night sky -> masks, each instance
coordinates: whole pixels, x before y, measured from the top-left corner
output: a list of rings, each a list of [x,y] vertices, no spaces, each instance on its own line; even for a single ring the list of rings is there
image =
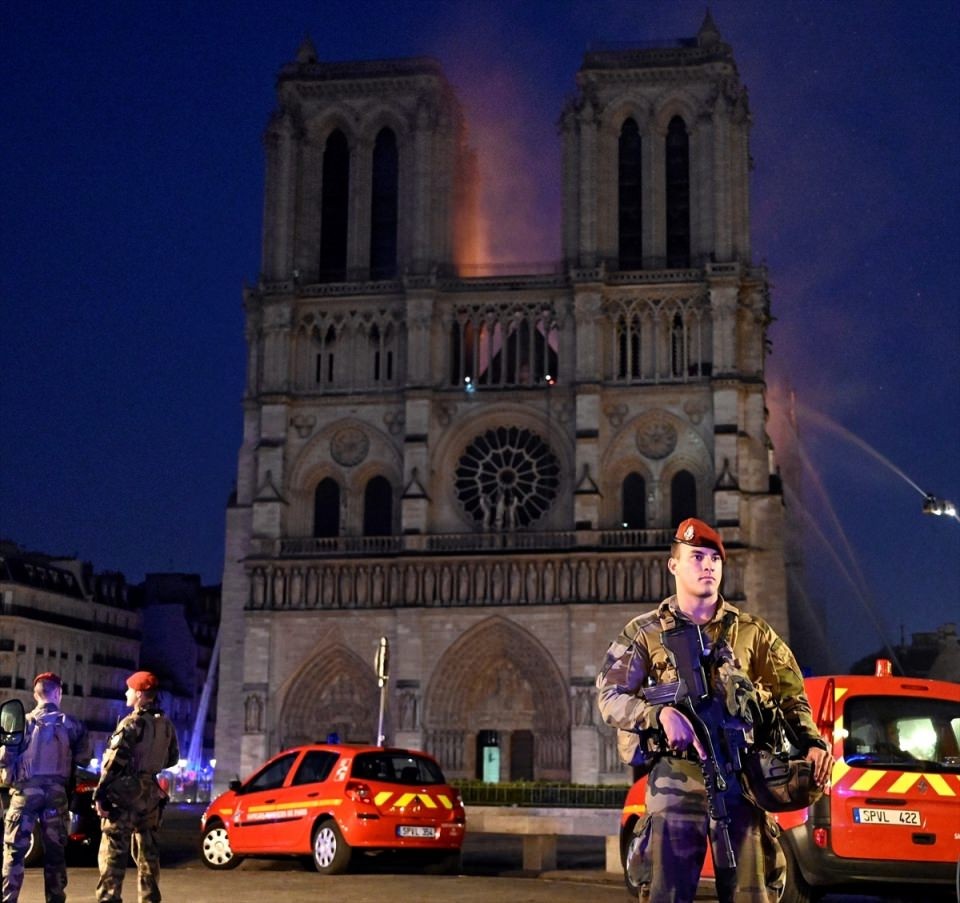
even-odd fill
[[[556,124],[587,46],[601,42],[636,43],[694,36],[704,17],[704,2],[505,2],[125,3],[6,3],[0,12],[3,190],[0,330],[0,535],[36,551],[91,560],[96,570],[119,570],[133,583],[153,571],[197,572],[210,584],[221,579],[225,506],[233,484],[240,438],[244,353],[241,288],[258,274],[263,180],[262,134],[275,103],[275,75],[309,33],[322,60],[434,55],[458,91],[480,159],[491,259],[501,262],[545,261],[560,257],[560,144]],[[768,370],[773,414],[791,391],[797,398],[806,465],[803,495],[809,597],[832,613],[827,636],[836,668],[901,636],[960,620],[960,521],[923,515],[921,489],[960,503],[960,312],[958,302],[960,163],[960,7],[954,2],[719,2],[709,7],[750,91],[754,262],[769,266],[775,321]]]

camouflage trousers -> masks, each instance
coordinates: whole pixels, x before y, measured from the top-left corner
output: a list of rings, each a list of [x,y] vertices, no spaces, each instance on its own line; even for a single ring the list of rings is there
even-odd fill
[[[128,857],[131,853],[137,866],[139,903],[160,903],[159,875],[160,871],[158,840],[162,809],[156,796],[151,794],[138,798],[131,806],[114,811],[109,818],[102,819],[102,836],[98,854],[99,878],[96,890],[96,903],[122,903],[122,888],[127,866]]]
[[[634,829],[641,841],[634,845],[627,867],[635,883],[641,887],[640,901],[646,903],[689,903],[694,900],[701,870],[706,854],[708,838],[715,837],[716,824],[710,819],[702,771],[697,763],[663,756],[654,766],[648,778],[645,815]],[[784,855],[776,839],[779,830],[771,817],[748,802],[735,790],[724,797],[730,818],[729,831],[737,868],[717,870],[717,896],[720,903],[777,903],[783,891],[786,871]]]
[[[2,874],[2,903],[17,903],[24,878],[24,861],[38,818],[40,822],[44,852],[44,875],[45,897],[47,903],[64,903],[67,878],[65,859],[65,849],[67,838],[68,798],[63,784],[54,782],[40,785],[30,785],[12,789],[9,807],[4,820],[4,844]]]

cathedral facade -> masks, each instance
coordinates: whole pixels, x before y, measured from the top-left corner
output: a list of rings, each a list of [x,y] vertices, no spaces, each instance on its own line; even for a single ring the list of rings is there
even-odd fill
[[[381,635],[391,644],[385,737],[435,754],[450,778],[624,782],[613,730],[598,722],[592,684],[608,644],[626,621],[671,593],[666,564],[672,528],[690,514],[718,525],[728,550],[723,595],[787,633],[782,501],[766,429],[764,369],[770,304],[766,272],[751,263],[748,188],[750,114],[731,50],[708,16],[695,38],[655,48],[600,50],[585,55],[574,96],[562,112],[563,260],[550,272],[472,276],[477,171],[457,99],[438,64],[428,59],[333,63],[318,61],[309,41],[279,75],[277,109],[267,126],[262,278],[244,293],[248,358],[236,494],[227,511],[216,750],[218,784],[244,774],[284,746],[337,734],[342,740],[375,741],[380,697],[374,659]]]

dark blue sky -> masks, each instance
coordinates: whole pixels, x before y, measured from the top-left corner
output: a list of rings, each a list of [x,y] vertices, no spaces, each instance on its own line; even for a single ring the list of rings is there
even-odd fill
[[[500,260],[546,260],[559,256],[559,115],[588,43],[653,41],[694,35],[704,16],[703,2],[504,2],[328,2],[308,3],[6,3],[0,15],[4,200],[0,228],[0,535],[49,554],[75,554],[136,581],[158,569],[197,572],[209,583],[221,576],[225,503],[232,487],[240,435],[244,355],[241,286],[258,275],[263,166],[261,136],[274,103],[274,76],[309,33],[322,60],[428,55],[438,57],[459,92],[488,182],[487,205],[496,223],[489,250]],[[774,399],[789,385],[809,415],[801,422],[810,468],[803,501],[816,525],[806,546],[810,596],[833,612],[829,636],[840,666],[880,645],[875,620],[892,638],[959,619],[960,522],[922,515],[918,487],[960,501],[960,307],[958,299],[960,164],[960,9],[955,2],[799,2],[720,0],[709,6],[751,92],[754,259],[769,266],[775,317],[769,373]],[[891,462],[889,468],[831,427],[838,423]]]

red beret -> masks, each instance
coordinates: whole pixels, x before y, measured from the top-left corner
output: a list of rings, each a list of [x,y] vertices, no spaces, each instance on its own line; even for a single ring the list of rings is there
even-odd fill
[[[696,547],[708,547],[716,549],[720,553],[721,560],[725,561],[726,555],[722,540],[718,532],[701,520],[694,518],[687,518],[679,524],[674,539],[677,542]]]
[[[139,671],[134,673],[127,678],[126,683],[129,688],[138,691],[148,691],[154,689],[158,686],[158,679],[153,673],[146,671]]]
[[[36,686],[36,684],[42,681],[46,681],[54,683],[62,688],[63,684],[61,677],[53,672],[44,672],[37,675],[34,680],[33,685]]]

